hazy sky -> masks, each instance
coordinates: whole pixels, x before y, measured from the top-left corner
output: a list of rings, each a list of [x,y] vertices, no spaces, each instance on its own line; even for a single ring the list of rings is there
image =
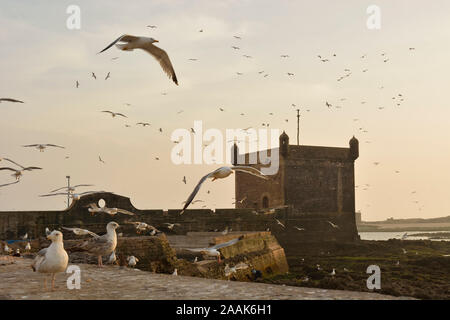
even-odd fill
[[[450,68],[450,4],[447,0],[421,1],[262,1],[101,1],[2,1],[0,5],[0,96],[22,99],[26,104],[0,103],[0,157],[9,157],[24,165],[42,166],[44,170],[25,173],[20,183],[0,189],[0,210],[60,209],[65,207],[65,197],[39,198],[38,195],[66,185],[65,175],[72,175],[71,184],[92,183],[95,190],[107,190],[130,197],[136,208],[180,208],[199,178],[220,165],[174,165],[169,156],[174,145],[170,140],[170,133],[177,128],[192,128],[195,120],[203,120],[204,129],[260,128],[262,123],[287,132],[295,144],[295,111],[291,104],[301,106],[301,145],[348,146],[348,140],[354,135],[360,140],[360,157],[356,162],[356,209],[362,211],[364,220],[415,217],[431,218],[450,214],[450,199],[448,191],[450,179],[449,105],[445,97],[449,87],[448,72]],[[113,48],[99,55],[95,54],[123,33],[152,37],[159,40],[159,46],[168,52],[179,79],[179,87],[170,81],[153,58],[143,51],[123,52]],[[206,183],[198,196],[210,207],[232,207],[234,192],[234,177]],[[381,7],[381,30],[368,30],[366,8],[373,3]],[[68,5],[78,5],[81,10],[81,30],[69,30],[66,26]],[[49,143],[64,145],[66,149],[49,149],[41,153],[22,144]],[[112,118],[100,110],[111,110],[126,114],[128,119]],[[14,180],[7,170],[0,173],[0,184]],[[351,69],[351,75],[340,82],[336,79],[346,74],[345,69]],[[144,128],[135,125],[139,121],[150,122],[152,126]],[[405,97],[401,105],[397,107],[398,93]],[[328,58],[330,62],[322,63],[316,55]],[[342,108],[326,108],[325,101]],[[103,81],[108,71],[112,78]],[[98,162],[99,154],[107,164]],[[185,174],[188,184],[181,183]],[[98,79],[90,77],[94,71]]]

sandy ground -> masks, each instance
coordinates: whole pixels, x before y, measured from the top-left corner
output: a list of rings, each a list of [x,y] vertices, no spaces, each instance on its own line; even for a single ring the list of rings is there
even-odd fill
[[[194,299],[217,300],[245,299],[254,300],[269,300],[288,299],[292,300],[313,299],[352,299],[375,300],[398,299],[411,299],[403,297],[394,297],[381,294],[299,287],[219,280],[151,273],[129,268],[121,269],[117,266],[107,266],[100,268],[94,265],[79,264],[81,271],[81,288],[69,290],[67,286],[67,280],[70,274],[57,274],[55,291],[43,290],[44,275],[33,272],[30,266],[32,261],[31,259],[8,257],[7,261],[4,256],[0,261],[0,299],[14,299],[51,300],[68,299],[72,300],[87,299],[124,299],[141,300],[145,299],[166,300],[189,300]]]

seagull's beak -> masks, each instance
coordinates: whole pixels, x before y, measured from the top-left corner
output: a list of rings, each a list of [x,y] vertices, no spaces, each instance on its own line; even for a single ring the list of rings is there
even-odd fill
[[[153,42],[160,42],[157,40],[155,38]]]

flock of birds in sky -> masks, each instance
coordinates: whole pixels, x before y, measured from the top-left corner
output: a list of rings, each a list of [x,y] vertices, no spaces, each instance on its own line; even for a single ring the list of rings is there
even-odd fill
[[[164,73],[178,86],[178,79],[171,61],[166,51],[154,45],[159,40],[149,37],[142,37],[125,34],[119,37],[98,53],[101,54],[114,46],[121,51],[132,51],[135,49],[140,49],[145,51],[155,58],[160,65]],[[10,171],[15,179],[11,182],[0,184],[0,187],[6,187],[18,183],[24,172],[38,170],[42,170],[42,167],[32,166],[23,166],[14,161],[9,158],[0,158],[0,165],[2,160],[14,166],[8,166],[0,167],[0,171]],[[199,182],[185,203],[182,213],[188,207],[199,190],[202,184],[209,175],[216,175],[220,174],[216,170],[203,177]],[[337,101],[325,101],[324,104],[327,109],[341,109],[348,99],[344,97]],[[42,152],[47,148],[57,148],[64,149],[64,146],[53,144],[29,144],[22,147],[35,148]],[[326,56],[318,53],[317,58],[320,63],[331,63],[338,58],[337,53],[333,53]],[[66,189],[66,192],[52,193],[42,196],[67,195],[75,199],[85,194],[89,194],[91,191],[78,194],[74,194],[73,190]],[[403,93],[398,93],[392,96],[393,105],[400,107],[405,100]],[[343,81],[356,72],[358,72],[345,67],[342,74],[336,79],[338,82]],[[128,118],[124,113],[107,110],[102,110],[101,112],[109,115],[113,118],[119,117]],[[24,103],[24,101],[11,98],[0,98],[0,103]],[[383,63],[387,63],[391,60],[386,52],[382,52],[379,57]],[[358,126],[358,132],[362,134],[368,133],[368,130],[363,126]],[[147,127],[151,125],[150,122],[136,122],[137,126]],[[358,189],[366,190],[371,186],[368,184],[354,186]],[[255,173],[253,167],[252,169],[242,167],[237,170]],[[231,167],[218,168],[218,170],[230,172],[235,169]],[[290,54],[280,54],[280,59],[290,59]],[[237,45],[232,45],[231,49],[238,51],[242,48]],[[270,75],[263,70],[257,73],[265,77]],[[242,37],[234,34],[233,38],[238,41],[242,41]],[[419,205],[419,211],[423,208],[417,199],[412,201]],[[254,57],[247,54],[242,54],[244,58],[251,59]],[[98,75],[91,71],[91,77],[96,80]],[[112,76],[109,71],[104,78],[105,81]],[[288,77],[296,76],[293,72],[286,72]],[[261,127],[269,127],[271,123],[262,123]],[[300,109],[294,102],[290,105],[295,109]],[[304,112],[310,112],[310,108],[306,107],[302,107]],[[157,25],[148,25],[147,28],[156,29]],[[362,60],[367,59],[367,54],[363,54],[360,58]],[[376,108],[381,111],[386,108],[383,105]],[[369,68],[365,68],[360,72],[364,73],[368,72]],[[98,157],[99,162],[106,163],[99,155]],[[220,112],[227,111],[222,107],[218,107]],[[415,50],[414,46],[407,49],[411,52]],[[190,61],[198,61],[198,58],[189,58]],[[76,84],[76,88],[80,87],[80,83],[77,79]],[[357,123],[361,120],[354,117],[353,121]],[[158,131],[163,134],[163,129],[159,127]],[[374,162],[375,167],[381,164],[378,162]],[[160,157],[156,155],[155,160],[160,160]],[[195,134],[195,130],[191,127],[191,132]],[[399,174],[400,170],[395,170],[395,174]],[[186,185],[186,177],[183,177],[183,181]],[[362,106],[368,101],[361,101]],[[213,180],[224,177],[216,176]],[[202,33],[205,29],[200,29],[198,32]],[[112,60],[116,60],[120,57],[113,57]],[[243,72],[237,72],[238,75],[243,75]],[[184,112],[184,110],[179,110],[178,114]],[[264,177],[259,171],[258,176]],[[365,143],[371,143],[371,141],[366,140]],[[273,116],[273,111],[268,115]],[[385,89],[381,85],[380,90]],[[253,127],[247,127],[244,131]],[[241,201],[235,198],[235,202]],[[124,126],[130,127],[129,123]],[[239,115],[245,115],[243,112]],[[289,118],[284,120],[288,122]]]
[[[79,236],[87,235],[91,237],[70,250],[86,252],[98,257],[98,265],[102,267],[102,256],[109,256],[108,263],[115,263],[117,259],[115,252],[117,244],[117,236],[116,229],[120,226],[115,222],[109,222],[106,227],[106,234],[100,236],[86,229],[64,227],[62,228]],[[63,245],[63,232],[56,230],[51,232],[47,227],[46,234],[47,238],[52,241],[49,247],[38,252],[32,267],[34,271],[52,275],[52,289],[54,286],[55,275],[66,270],[68,262],[68,255]],[[156,59],[164,73],[177,85],[179,84],[175,69],[166,51],[154,45],[159,40],[149,37],[142,37],[130,35],[122,35],[97,54],[102,53],[114,46],[118,49],[127,52],[136,49],[144,50]],[[255,168],[246,166],[226,166],[217,169],[203,176],[185,202],[180,214],[184,213],[190,204],[204,200],[194,200],[204,182],[210,179],[214,180],[226,178],[236,171],[244,172],[266,180],[271,179]],[[0,165],[4,163],[8,165],[0,167],[0,171],[12,172],[13,181],[1,184],[0,187],[6,187],[18,183],[25,172],[30,173],[43,168],[35,166],[24,166],[9,158],[0,158]],[[75,201],[79,200],[82,196],[106,191],[92,191],[76,192],[77,188],[94,186],[90,184],[79,184],[69,187],[61,187],[39,196],[43,197],[62,196],[68,196]],[[192,251],[215,257],[220,261],[220,253],[219,249],[236,244],[242,238],[236,238],[224,243],[210,247],[187,249]],[[92,215],[103,213],[113,216],[119,214],[134,216],[132,212],[118,208],[110,208],[91,203],[86,210]],[[162,231],[144,222],[128,221],[127,223],[134,225],[137,233],[147,232],[151,235],[156,235]],[[65,149],[65,147],[55,144],[25,144],[23,148],[35,148],[41,152],[48,148]],[[347,99],[343,97],[338,101],[324,101],[323,106],[330,110],[342,108]],[[226,277],[240,269],[249,268],[247,264],[241,263],[232,267],[226,265],[224,270]],[[321,54],[317,56],[319,63],[331,63],[337,58],[337,54],[333,53],[328,56]],[[336,82],[342,82],[349,78],[357,71],[345,68],[342,74],[337,77]],[[405,100],[403,93],[397,93],[392,96],[393,105],[399,107]],[[124,113],[107,110],[101,112],[109,115],[113,118],[128,118]],[[127,256],[127,264],[133,268],[140,260],[134,256]],[[23,104],[24,101],[11,98],[0,98],[0,103],[16,103]],[[383,63],[390,63],[390,57],[383,52],[380,58]],[[168,230],[178,227],[180,223],[164,223]],[[135,125],[144,127],[151,126],[148,122],[139,121]],[[264,78],[270,77],[269,73],[262,70],[257,73]],[[362,134],[368,133],[367,129],[362,126],[358,126],[358,132]],[[326,221],[333,230],[341,228],[331,221]],[[287,228],[281,221],[275,218],[276,224],[281,228]],[[280,54],[280,59],[290,59],[290,54]],[[370,185],[366,184],[356,187],[366,191]],[[295,72],[287,71],[286,77],[295,77]],[[231,45],[232,50],[240,51],[241,47],[237,45]],[[300,232],[306,231],[303,226],[293,226]],[[242,41],[242,36],[233,35],[235,41]],[[244,59],[253,59],[252,55],[242,54]],[[310,107],[302,107],[302,112],[310,112]],[[296,110],[301,108],[292,102],[291,107]],[[271,123],[263,122],[261,127],[269,127]],[[235,199],[235,203],[244,202],[246,197],[242,199]],[[97,75],[91,71],[91,77],[97,81]],[[104,80],[111,78],[110,71],[105,75]],[[74,87],[79,88],[81,84],[77,79]],[[4,251],[10,253],[10,248],[5,244]],[[188,61],[197,62],[199,58],[189,58]],[[31,246],[28,242],[24,250],[31,250]],[[359,59],[365,60],[368,54],[363,54]],[[181,181],[186,185],[187,180],[185,175]],[[360,71],[366,74],[370,70],[366,68]],[[243,72],[236,72],[236,76],[244,76]],[[231,230],[227,227],[222,234],[226,234]],[[226,112],[225,108],[219,107],[219,112]],[[148,28],[155,29],[156,25],[147,25]],[[99,156],[98,161],[105,164],[104,160]],[[376,108],[381,111],[386,107],[380,106]],[[375,167],[380,165],[379,161],[374,163]],[[360,119],[356,118],[352,120],[357,123]],[[158,132],[163,133],[163,129],[159,128]],[[177,275],[177,269],[175,269],[173,275]],[[204,33],[203,28],[197,32]],[[120,57],[113,57],[112,60],[116,60]],[[247,127],[244,131],[248,130],[253,127]],[[362,106],[367,101],[361,101]],[[181,109],[178,114],[185,112]],[[194,128],[190,131],[195,134]],[[411,47],[409,51],[416,50]],[[380,91],[385,88],[380,86]],[[159,156],[154,158],[159,161]],[[28,239],[26,234],[23,239]],[[334,268],[331,275],[335,274]],[[241,116],[246,115],[242,111]],[[270,116],[274,115],[271,111]],[[400,173],[397,169],[396,174]]]

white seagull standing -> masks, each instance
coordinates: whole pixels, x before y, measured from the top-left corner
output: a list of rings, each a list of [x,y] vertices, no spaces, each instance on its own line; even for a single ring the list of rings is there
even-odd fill
[[[260,171],[255,168],[247,166],[234,166],[230,167],[223,167],[219,168],[212,172],[202,177],[186,201],[185,205],[179,215],[183,214],[186,209],[190,204],[193,200],[200,189],[202,184],[209,178],[212,178],[212,181],[225,178],[232,174],[234,171],[238,171],[247,173],[258,177],[264,179],[268,180],[268,178]]]
[[[132,51],[135,49],[140,49],[144,50],[153,56],[160,64],[164,72],[172,79],[174,83],[178,85],[178,81],[173,67],[168,55],[164,50],[152,44],[160,41],[147,37],[141,37],[130,35],[122,35],[100,52],[101,53],[105,51],[114,45],[119,49],[125,51]],[[125,44],[116,44],[119,42],[123,42]]]
[[[63,239],[63,234],[59,231],[54,230],[51,234],[46,237],[52,241],[52,242],[48,248],[45,248],[39,251],[32,265],[33,271],[43,273],[48,273],[52,274],[52,290],[54,289],[54,285],[56,273],[64,272],[66,270],[68,263],[68,253],[64,250]],[[47,286],[47,278],[45,278],[44,284],[45,290]]]

